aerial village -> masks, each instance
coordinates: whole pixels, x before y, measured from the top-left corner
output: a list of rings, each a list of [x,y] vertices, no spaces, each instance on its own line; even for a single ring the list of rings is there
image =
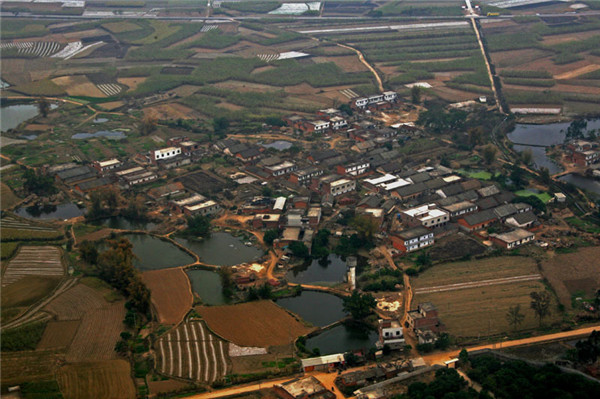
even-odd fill
[[[175,328],[145,343],[154,347],[154,382],[137,378],[153,392],[196,389],[200,385],[252,381],[239,376],[260,368],[265,375],[302,375],[272,388],[280,398],[336,397],[335,386],[342,394],[364,398],[390,397],[407,380],[458,364],[458,356],[446,357],[443,366],[425,360],[431,351],[447,350],[451,344],[483,342],[444,317],[448,302],[435,300],[435,294],[517,283],[544,290],[537,269],[527,260],[527,274],[501,270],[515,259],[541,259],[548,250],[567,253],[578,246],[598,246],[600,239],[591,229],[565,234],[564,221],[574,216],[569,207],[579,207],[571,188],[551,191],[535,180],[530,183],[512,168],[511,184],[500,178],[504,166],[496,154],[480,156],[471,167],[451,159],[451,147],[416,154],[405,150],[411,143],[432,140],[431,133],[414,119],[389,125],[390,116],[414,115],[415,105],[401,100],[394,91],[356,98],[336,108],[322,109],[312,116],[287,115],[279,126],[264,124],[259,138],[236,135],[199,143],[186,136],[170,137],[162,146],[128,157],[45,166],[41,173],[52,178],[59,191],[48,198],[30,194],[19,204],[31,212],[64,203],[67,198],[88,210],[104,211],[111,199],[120,207],[126,197],[135,199],[126,208],[152,222],[153,239],[170,241],[188,257],[178,264],[188,273],[220,271],[214,289],[227,291],[225,300],[209,303],[200,291],[191,297],[185,284],[170,273],[177,269],[159,269],[168,255],[157,242],[144,248],[162,264],[143,269],[142,278],[150,293],[152,322],[142,327],[141,338],[153,328],[172,324]],[[323,304],[319,300],[300,309],[288,308],[280,302],[309,291],[345,298],[373,299],[369,331],[349,346],[332,343],[332,350],[309,342],[337,331],[329,340],[344,341],[337,328],[365,315],[329,315],[323,323],[304,315]],[[577,138],[553,149],[567,170],[596,178],[600,172],[598,140]],[[146,233],[147,225],[105,225],[70,232],[79,244],[117,239],[123,232],[131,240],[140,264],[153,263],[145,253],[136,253],[137,233]],[[463,261],[464,276],[434,280],[440,285],[411,287],[410,279],[424,279],[433,263]],[[212,251],[219,253],[206,260],[196,245],[226,233],[229,241]],[[42,231],[50,226],[29,225],[21,217],[4,214],[2,223],[9,228]],[[471,102],[452,104],[450,110],[488,111],[485,97]],[[209,228],[182,239],[171,237],[204,220]],[[503,326],[496,330],[487,318],[476,334],[490,337],[505,330]],[[25,312],[25,318],[39,319],[54,314],[52,307]],[[593,317],[598,311],[585,299],[577,317]],[[221,263],[220,257],[245,248],[252,253]],[[235,330],[225,313],[247,326],[246,335]],[[480,276],[471,266],[479,261],[490,270]],[[147,358],[134,355],[134,365],[146,364]],[[255,299],[276,299],[277,305],[267,305]],[[466,305],[470,310],[477,304],[477,298]],[[322,372],[334,376],[323,381]],[[214,168],[214,158],[224,160]],[[252,322],[271,328],[264,331]],[[482,301],[496,301],[495,295]],[[325,304],[322,313],[332,311]]]

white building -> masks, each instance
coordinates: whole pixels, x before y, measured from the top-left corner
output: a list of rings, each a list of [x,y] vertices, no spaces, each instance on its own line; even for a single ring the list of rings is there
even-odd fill
[[[157,150],[154,151],[154,160],[155,162],[161,160],[169,159],[181,154],[181,148],[175,147],[170,147],[166,148]]]
[[[356,188],[356,181],[347,179],[340,179],[330,183],[330,194],[334,196],[338,196],[355,190]]]
[[[384,100],[389,102],[394,101],[397,99],[397,93],[393,91],[387,91],[383,93],[384,99]]]
[[[403,330],[400,324],[397,320],[385,320],[379,319],[379,340],[376,345],[381,348],[386,345],[393,349],[399,349],[403,347],[405,343],[405,340],[403,336]]]
[[[440,209],[434,204],[426,204],[410,209],[401,211],[400,214],[401,220],[411,226],[415,226],[422,225],[422,226],[432,228],[444,225],[449,221],[450,217],[449,212]]]

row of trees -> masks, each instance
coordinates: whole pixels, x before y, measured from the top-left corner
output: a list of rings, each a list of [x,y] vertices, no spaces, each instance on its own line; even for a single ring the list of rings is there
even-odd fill
[[[133,264],[135,257],[132,243],[124,238],[120,238],[119,240],[107,240],[108,248],[106,251],[99,253],[96,248],[95,244],[88,241],[81,242],[79,249],[82,259],[94,267],[99,277],[121,292],[128,298],[130,308],[144,315],[148,315],[150,307],[150,292],[142,281],[141,276]]]
[[[530,307],[538,319],[539,326],[541,327],[543,319],[551,315],[551,295],[546,291],[541,291],[537,292],[531,292],[530,295],[531,300]],[[510,326],[515,330],[523,323],[525,316],[521,311],[521,305],[516,305],[510,307],[506,315],[506,319]]]

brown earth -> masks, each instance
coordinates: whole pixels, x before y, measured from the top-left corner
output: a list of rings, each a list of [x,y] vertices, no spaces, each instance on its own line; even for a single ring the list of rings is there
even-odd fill
[[[225,89],[238,91],[239,92],[258,92],[262,93],[270,91],[277,91],[282,89],[276,87],[257,83],[237,81],[235,80],[226,80],[228,81],[218,82],[213,84],[214,86]]]
[[[189,386],[191,384],[182,382],[177,380],[173,380],[169,379],[170,380],[158,381],[148,381],[147,383],[149,390],[150,394],[156,395],[162,393],[167,393],[172,392],[183,389]]]
[[[7,209],[18,203],[20,200],[13,192],[8,185],[4,183],[0,183],[0,205],[2,210]]]
[[[148,77],[129,77],[125,78],[119,78],[117,79],[118,83],[122,84],[128,87],[129,87],[128,91],[132,91],[136,89],[138,85],[144,82],[147,78]]]
[[[571,307],[571,297],[578,291],[583,291],[585,295],[592,296],[595,289],[600,289],[600,274],[598,270],[598,260],[600,257],[600,247],[588,247],[580,248],[577,252],[566,254],[556,254],[549,259],[542,262],[542,272],[554,289],[561,303],[567,307]]]
[[[123,321],[125,314],[124,302],[121,301],[107,306],[105,308],[93,310],[84,315],[80,326],[67,353],[67,361],[72,362],[95,361],[115,359],[116,355],[114,348],[124,328]]]
[[[130,365],[126,360],[115,360],[99,362],[90,362],[66,365],[58,369],[57,378],[61,391],[66,399],[103,399],[107,398],[116,399],[132,399],[136,397],[136,390],[131,376]]]
[[[109,102],[98,104],[99,107],[105,110],[110,111],[118,108],[124,105],[124,102],[122,101],[111,101],[113,102]]]
[[[46,131],[51,129],[53,128],[49,125],[45,124],[30,124],[25,127],[25,130],[30,131]]]
[[[75,76],[65,76],[52,79],[52,82],[56,84],[65,90],[69,95],[73,96],[77,96],[98,97],[104,98],[107,96],[94,85],[86,76],[82,75],[77,75]]]
[[[143,272],[142,277],[143,281],[151,292],[151,301],[157,312],[160,324],[175,324],[179,323],[191,308],[193,303],[193,297],[189,280],[182,268],[173,268]]]
[[[500,68],[508,68],[512,69],[516,67],[551,55],[551,53],[536,49],[524,49],[522,50],[515,50],[495,52],[491,53],[492,60],[495,65]],[[529,70],[534,68],[525,68]]]
[[[64,356],[53,350],[45,350],[41,351],[2,352],[2,360],[0,363],[1,373],[1,381],[2,385],[16,385],[24,382],[33,381],[43,381],[54,380],[55,376],[55,371],[59,363],[64,360]]]
[[[95,290],[83,284],[79,284],[60,295],[47,305],[44,310],[56,316],[58,320],[79,320],[87,314],[95,311],[107,305],[102,295]]]
[[[202,316],[211,330],[221,337],[241,346],[267,347],[271,345],[283,345],[292,342],[299,336],[309,333],[313,329],[306,326],[280,307],[271,301],[258,301],[228,306],[215,306],[211,307],[201,306],[195,309]]]
[[[110,228],[104,228],[97,231],[86,234],[80,237],[78,237],[78,241],[81,242],[88,240],[86,241],[97,241],[105,238],[109,236],[112,231]]]
[[[356,55],[351,56],[324,57],[316,57],[312,59],[317,63],[322,62],[324,63],[329,62],[333,62],[345,72],[361,72],[368,71],[368,68],[362,63],[360,61]]]
[[[541,43],[545,45],[551,45],[580,40],[586,39],[597,35],[599,31],[590,31],[586,32],[577,32],[576,34],[570,33],[566,34],[545,36],[542,40]]]
[[[568,71],[564,73],[557,75],[554,76],[555,79],[571,79],[584,74],[595,71],[599,69],[600,69],[600,65],[592,64],[574,70]]]
[[[146,108],[144,110],[145,115],[150,115],[158,119],[193,119],[198,117],[197,112],[190,108],[184,105],[174,102],[170,103],[162,104]]]
[[[47,325],[40,341],[37,346],[37,350],[56,349],[63,349],[68,348],[72,341],[80,324],[80,320],[76,320],[72,321],[50,321]]]
[[[181,97],[187,97],[192,95],[196,93],[200,87],[201,86],[189,85],[181,85],[169,91],[169,93],[173,93],[178,96]]]

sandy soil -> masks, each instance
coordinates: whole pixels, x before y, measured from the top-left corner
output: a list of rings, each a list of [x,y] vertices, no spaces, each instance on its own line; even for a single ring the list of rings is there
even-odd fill
[[[75,76],[65,76],[52,79],[52,83],[53,82],[62,88],[70,95],[75,96],[79,96],[96,97],[105,98],[106,96],[103,92],[98,89],[87,77],[83,75],[77,75]]]
[[[191,309],[193,302],[193,297],[189,280],[183,270],[179,268],[143,272],[142,277],[143,281],[151,292],[151,301],[157,311],[159,322],[163,324],[176,324],[181,321],[189,309]]]
[[[571,79],[584,74],[600,69],[600,65],[592,64],[586,66],[569,71],[554,76],[555,79]]]
[[[172,103],[162,104],[149,107],[144,109],[144,114],[153,116],[154,118],[161,119],[194,119],[198,116],[197,112],[190,108],[184,105],[174,102]]]
[[[144,82],[147,78],[148,77],[129,77],[127,78],[119,78],[117,79],[118,83],[120,83],[129,87],[128,91],[132,91],[136,89],[138,85]]]

